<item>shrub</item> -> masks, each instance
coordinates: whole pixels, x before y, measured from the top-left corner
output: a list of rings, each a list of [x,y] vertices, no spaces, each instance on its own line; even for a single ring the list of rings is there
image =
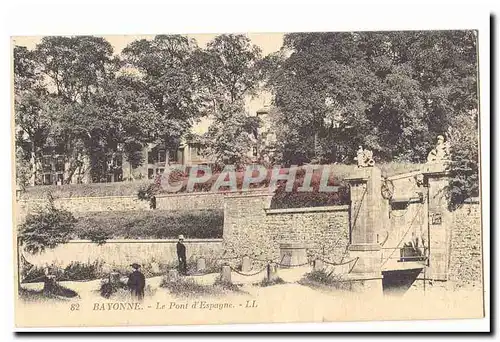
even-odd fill
[[[65,268],[58,280],[62,281],[63,280],[73,281],[76,280],[91,280],[96,279],[100,277],[100,261],[96,261],[93,263],[89,263],[73,262],[67,266]]]
[[[179,278],[174,281],[170,281],[163,278],[161,284],[160,282],[160,287],[168,289],[171,294],[178,296],[188,296],[213,295],[217,295],[221,293],[216,287],[208,285],[204,285],[196,283],[193,279],[189,279]]]
[[[285,282],[282,278],[278,277],[273,279],[274,280],[268,280],[266,276],[260,283],[258,283],[259,286],[264,287],[280,284],[285,284]]]
[[[40,282],[44,280],[45,275],[46,277],[44,268],[33,265],[30,266],[32,267],[22,267],[21,270],[21,279],[22,283]]]
[[[70,289],[56,283],[53,287],[51,292],[40,290],[33,290],[20,287],[18,292],[20,300],[27,301],[39,302],[40,300],[53,299],[58,299],[63,300],[66,298],[73,298],[78,296],[78,293]]]
[[[101,268],[103,263],[99,260],[91,263],[72,262],[63,269],[59,266],[53,264],[47,267],[50,269],[50,274],[55,275],[58,281],[94,280],[102,276]],[[25,283],[40,282],[44,280],[45,274],[45,267],[40,267],[33,265],[30,267],[22,267],[21,272],[22,282]]]
[[[231,282],[222,280],[222,277],[220,276],[218,277],[217,277],[214,283],[214,286],[222,288],[222,289],[231,291],[235,292],[239,292],[241,291],[238,285],[234,284]]]
[[[154,211],[136,211],[112,212],[86,213],[79,217],[75,229],[80,237],[88,236],[90,231],[97,230],[103,234],[108,238],[140,239],[153,238],[177,238],[178,234],[182,234],[188,238],[221,238],[223,231],[223,210],[178,211],[156,210]]]
[[[20,225],[19,232],[20,243],[27,252],[34,254],[43,252],[46,248],[53,249],[58,245],[68,242],[73,235],[75,227],[77,221],[71,212],[64,210],[55,208],[52,197],[49,195],[49,201],[47,206],[27,215],[25,222]]]
[[[276,190],[271,202],[271,208],[293,208],[306,207],[329,206],[335,205],[348,204],[350,199],[349,194],[349,190],[346,184],[342,180],[343,176],[336,175],[332,170],[327,185],[332,186],[339,186],[338,191],[332,192],[323,192],[320,190],[321,180],[321,175],[320,170],[313,173],[309,186],[313,189],[309,192],[298,191],[300,187],[304,186],[306,172],[304,168],[297,171],[295,182],[293,185],[292,191],[287,191],[286,187],[286,183],[281,183]]]
[[[87,230],[83,231],[78,234],[79,238],[84,239],[90,240],[98,245],[102,245],[107,242],[105,241],[112,238],[112,233],[103,229],[102,227],[92,227]]]
[[[101,285],[99,289],[99,292],[102,297],[109,299],[110,297],[121,289],[123,289],[127,290],[128,288],[127,284],[120,281],[118,282],[113,283],[109,282],[110,281],[106,279],[101,281]]]
[[[299,283],[306,285],[325,285],[330,288],[342,290],[350,290],[350,283],[344,279],[343,275],[339,274],[335,274],[332,272],[328,272],[325,270],[314,270],[314,271],[307,273],[303,279]]]
[[[72,184],[58,185],[46,185],[30,186],[26,187],[26,191],[22,196],[23,199],[41,199],[46,198],[47,194],[50,193],[55,197],[60,198],[87,197],[120,196],[136,196],[138,188],[150,184],[150,180],[144,179],[146,180],[134,181],[130,182],[130,181],[107,183]]]
[[[213,285],[206,285],[198,284],[195,280],[188,278],[179,278],[174,281],[170,281],[163,277],[161,284],[160,282],[160,287],[168,289],[170,293],[176,296],[185,296],[189,297],[204,296],[219,296],[224,294],[228,291],[237,292],[241,292],[239,286],[231,283],[222,281],[220,276],[215,281]]]

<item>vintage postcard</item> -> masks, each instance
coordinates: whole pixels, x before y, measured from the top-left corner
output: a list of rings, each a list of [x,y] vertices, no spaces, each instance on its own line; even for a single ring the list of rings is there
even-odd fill
[[[15,175],[14,217],[15,291],[15,320],[17,327],[75,327],[355,321],[484,318],[483,241],[480,159],[479,95],[478,31],[472,30],[419,30],[411,31],[333,32],[100,36],[12,36],[12,117]]]

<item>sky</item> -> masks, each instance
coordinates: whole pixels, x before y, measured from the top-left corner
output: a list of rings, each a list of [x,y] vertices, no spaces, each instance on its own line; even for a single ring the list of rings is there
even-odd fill
[[[280,33],[246,33],[245,35],[256,45],[260,47],[262,51],[262,55],[265,56],[277,51],[282,47],[284,34]],[[155,35],[95,35],[104,38],[113,46],[115,54],[120,53],[127,45],[133,41],[141,39],[152,39]],[[270,101],[270,94],[266,93],[260,93],[253,98],[247,98],[246,103],[246,108],[250,115],[254,115],[257,110],[261,108]],[[11,38],[14,45],[24,46],[31,50],[40,42],[43,36],[15,36]],[[188,34],[187,37],[195,39],[200,47],[205,47],[208,42],[219,34]],[[198,123],[193,127],[193,131],[200,134],[206,131],[210,121],[206,119]]]
[[[247,37],[256,45],[260,47],[264,56],[277,51],[281,48],[283,41],[283,33],[246,33]],[[106,39],[113,46],[115,53],[119,53],[132,41],[140,39],[152,39],[155,35],[97,35]],[[17,36],[12,37],[13,45],[18,45],[25,46],[29,49],[33,49],[41,40],[44,36]],[[218,34],[189,34],[188,37],[196,39],[200,47],[205,47],[208,42],[214,38]]]

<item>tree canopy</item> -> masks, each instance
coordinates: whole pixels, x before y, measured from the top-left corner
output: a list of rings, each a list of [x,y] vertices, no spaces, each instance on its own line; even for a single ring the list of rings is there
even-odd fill
[[[374,151],[374,155],[381,161],[401,160],[408,161],[422,161],[434,142],[436,136],[446,131],[456,116],[466,115],[477,108],[477,82],[476,37],[474,31],[417,31],[409,32],[292,33],[285,35],[283,48],[280,52],[267,58],[268,85],[275,94],[275,104],[281,115],[277,116],[278,151],[283,163],[324,162],[347,162],[359,145]]]
[[[175,151],[197,121],[203,117],[209,117],[212,123],[202,140],[206,145],[205,153],[218,165],[249,163],[252,158],[252,148],[258,139],[259,119],[247,112],[245,102],[264,86],[274,95],[269,117],[271,130],[276,136],[273,161],[285,165],[311,163],[352,163],[359,144],[372,151],[377,161],[422,162],[433,146],[437,135],[450,131],[456,168],[456,193],[465,197],[464,188],[477,188],[478,152],[477,133],[478,99],[477,34],[473,31],[399,31],[382,32],[292,33],[285,35],[281,50],[263,58],[261,50],[245,35],[231,34],[218,35],[202,49],[193,39],[180,35],[158,35],[153,38],[133,41],[118,54],[104,38],[89,36],[63,37],[46,37],[32,50],[19,46],[14,47],[14,81],[17,157],[20,180],[30,179],[31,184],[40,183],[43,156],[49,149],[64,157],[68,167],[64,181],[71,182],[75,175],[81,176],[90,170],[94,181],[103,181],[112,166],[115,157],[120,153],[135,167],[143,163],[142,149],[148,144],[162,144],[170,151]]]

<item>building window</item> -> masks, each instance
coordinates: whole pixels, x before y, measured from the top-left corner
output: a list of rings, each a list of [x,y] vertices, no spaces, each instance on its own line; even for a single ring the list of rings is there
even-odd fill
[[[55,159],[55,171],[58,172],[64,172],[65,166],[64,157],[62,156],[57,156]]]
[[[166,161],[166,151],[164,150],[159,150],[158,153],[158,162],[161,163],[165,163]]]
[[[203,157],[203,147],[199,144],[193,144],[191,147],[191,149],[192,157],[199,158]]]
[[[49,173],[45,173],[47,174],[43,174],[43,185],[52,185],[52,175]]]
[[[171,150],[169,153],[169,161],[175,163],[177,163],[179,161],[178,154],[178,150]]]
[[[42,169],[44,173],[48,173],[52,172],[52,160],[51,156],[44,156],[42,159]]]
[[[121,168],[122,166],[123,160],[123,156],[121,154],[117,154],[119,155],[116,155],[113,161],[113,165],[117,168]]]
[[[154,175],[154,169],[150,168],[148,170],[148,179],[153,179]]]
[[[155,162],[154,154],[153,151],[148,151],[148,164],[154,164]]]
[[[56,176],[56,184],[59,185],[63,185],[64,179],[63,173],[57,173]]]

